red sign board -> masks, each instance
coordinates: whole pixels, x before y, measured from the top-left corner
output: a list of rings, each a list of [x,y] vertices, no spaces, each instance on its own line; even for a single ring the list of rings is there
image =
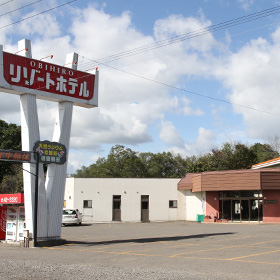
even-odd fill
[[[0,240],[4,240],[6,237],[6,229],[7,213],[7,206],[0,206]]]
[[[48,63],[39,60],[31,59],[24,57],[4,52],[3,51],[4,78],[8,84],[12,85],[45,92],[74,98],[84,100],[92,100],[94,93],[94,89],[95,75]]]
[[[22,193],[17,193],[15,194],[0,194],[0,204],[23,204],[24,202],[24,194]]]
[[[8,150],[0,150],[0,161],[12,161],[27,162],[31,162],[31,152],[20,151]]]

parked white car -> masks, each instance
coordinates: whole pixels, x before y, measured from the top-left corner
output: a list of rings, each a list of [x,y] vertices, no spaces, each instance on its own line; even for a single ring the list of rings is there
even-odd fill
[[[62,225],[71,224],[81,225],[82,223],[82,213],[80,213],[78,209],[63,209],[62,221]]]

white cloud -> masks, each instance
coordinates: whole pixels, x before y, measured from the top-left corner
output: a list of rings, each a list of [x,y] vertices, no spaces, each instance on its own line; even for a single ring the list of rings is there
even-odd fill
[[[194,109],[189,105],[191,104],[190,100],[184,97],[182,99],[181,97],[180,103],[182,106],[182,107],[179,111],[179,112],[182,111],[185,115],[190,116],[188,115],[200,116],[204,114],[204,112],[200,109]]]
[[[77,169],[79,169],[83,166],[88,166],[95,162],[100,156],[98,154],[94,154],[94,156],[89,156],[89,151],[74,150],[70,150],[68,161],[68,168],[67,168],[69,176],[70,175],[76,173]]]
[[[151,142],[152,138],[148,131],[148,126],[168,112],[176,112],[179,108],[186,115],[201,115],[202,111],[198,109],[192,109],[189,101],[185,98],[179,100],[169,94],[167,88],[134,76],[99,65],[100,73],[99,102],[99,110],[93,109],[87,110],[80,108],[76,108],[74,113],[71,145],[77,147],[82,143],[85,148],[93,147],[98,148],[101,143],[119,143],[135,145],[140,143]],[[71,29],[74,39],[74,43],[80,55],[85,57],[80,59],[80,66],[84,69],[95,64],[87,58],[93,59],[105,57],[109,54],[116,53],[154,42],[152,37],[141,34],[133,27],[129,13],[124,13],[118,17],[111,16],[90,6],[88,9],[81,11],[75,19]],[[178,58],[172,55],[147,61],[129,67],[127,71],[152,79],[173,83],[184,73],[188,71],[198,71],[191,69],[191,63],[189,59],[187,69],[181,60],[182,56],[187,60],[184,48],[180,46],[173,46],[177,50]],[[168,22],[175,27],[177,18],[173,16]],[[158,33],[160,28],[166,28],[166,24],[157,24],[156,29]],[[179,31],[188,31],[189,25],[185,24]],[[169,65],[176,67],[174,71],[168,72]],[[165,34],[170,36],[173,31],[164,30]],[[136,58],[126,58],[128,64]],[[198,60],[194,58],[193,65],[198,65]],[[147,53],[137,56],[145,58]],[[198,22],[191,28],[197,28]],[[153,56],[154,51],[148,54]],[[117,67],[120,62],[115,62]]]
[[[179,154],[182,156],[187,156],[200,155],[204,153],[208,152],[217,145],[217,139],[215,135],[211,130],[200,127],[198,130],[198,135],[195,141],[187,143],[183,141],[179,134],[171,124],[167,122],[166,127],[161,131],[162,139],[169,145],[167,149],[175,154]]]
[[[197,31],[210,26],[211,22],[203,18],[203,16],[199,19],[192,17],[187,18],[180,15],[171,15],[164,19],[157,20],[154,27],[154,34],[157,41],[165,40],[171,38],[186,34],[186,38],[190,38],[183,41],[182,40],[184,48],[188,49],[192,49],[201,52],[205,52],[210,50],[212,46],[217,44],[213,37],[212,33],[208,33],[203,36],[192,36],[192,32],[195,32],[197,35]],[[178,43],[177,46],[181,46]]]
[[[72,9],[68,19],[72,21],[72,25],[69,29],[67,34],[61,31],[59,20],[50,14],[45,16],[42,26],[37,26],[39,18],[24,22],[19,29],[20,36],[30,36],[32,40],[33,57],[38,59],[53,54],[53,63],[64,64],[66,53],[74,51],[80,54],[79,63],[80,69],[84,70],[98,66],[100,71],[99,98],[99,108],[88,109],[75,107],[73,114],[73,123],[71,135],[71,147],[77,156],[71,156],[69,160],[69,168],[77,168],[82,165],[86,157],[99,154],[103,144],[123,144],[135,145],[155,141],[149,130],[150,126],[157,121],[166,119],[164,115],[177,113],[181,116],[201,117],[205,112],[188,99],[162,85],[95,63],[94,60],[156,42],[157,41],[203,28],[212,23],[205,19],[185,18],[179,15],[173,15],[157,21],[154,28],[154,36],[146,36],[133,26],[129,12],[125,12],[119,16],[111,16],[91,5],[83,10]],[[235,72],[236,69],[242,71],[238,61],[242,53],[234,55],[224,74],[222,61],[223,57],[217,57],[211,53],[214,48],[220,50],[224,47],[216,42],[211,33],[203,36],[180,42],[163,49],[156,49],[109,64],[117,68],[124,69],[121,65],[126,65],[126,70],[142,77],[147,77],[151,80],[156,80],[166,84],[186,86],[187,82],[179,80],[184,76],[204,78],[212,76],[224,80],[227,87],[233,89],[232,100],[238,99],[239,87],[246,91],[240,81],[239,75],[244,75],[248,69],[239,74]],[[197,140],[187,144],[171,121],[162,121],[159,137],[162,142],[166,144],[169,150],[177,151],[185,155],[192,155],[208,151],[213,146],[216,139],[212,131],[206,128],[199,128]],[[47,102],[38,102],[42,138],[51,139],[56,111],[56,106]],[[0,104],[1,118],[6,118],[8,107],[15,98],[10,96],[5,103]],[[9,44],[9,50],[16,49],[15,45]],[[16,111],[16,106],[12,105],[12,110]],[[260,40],[259,45],[265,44]],[[275,40],[279,37],[275,34]],[[263,59],[267,57],[266,52]],[[138,63],[134,61],[143,61]]]
[[[277,40],[278,29],[274,34],[275,44],[270,43],[266,40],[260,38],[253,40],[247,45],[240,49],[240,51],[231,55],[227,63],[223,65],[219,74],[225,85],[230,91],[229,97],[233,105],[235,112],[243,115],[243,122],[247,129],[247,135],[252,138],[267,139],[277,134],[279,130],[278,118],[280,102],[279,95],[280,81],[279,77],[280,53],[280,46]],[[258,109],[253,110],[249,108]],[[272,113],[269,114],[264,112]],[[238,104],[243,106],[238,106]]]
[[[189,146],[189,151],[190,155],[196,155],[208,152],[213,148],[216,142],[216,138],[214,134],[211,130],[200,127],[198,131],[198,136],[195,142]]]
[[[23,33],[24,32],[28,37],[36,35],[41,37],[42,35],[45,39],[47,38],[51,38],[56,37],[61,35],[60,25],[57,20],[57,19],[52,16],[54,15],[48,14],[43,14],[36,16],[39,12],[37,11],[32,11],[32,12],[26,15],[24,15],[24,18],[29,18],[30,16],[30,19],[22,21],[19,27],[17,32],[19,33]]]
[[[253,4],[254,4],[255,0],[238,0],[236,1],[240,3],[242,8],[246,11],[248,11]]]
[[[176,146],[176,147],[180,148],[184,147],[184,142],[179,133],[170,121],[162,121],[161,124],[161,130],[159,136],[161,141],[162,141],[168,145],[170,147]]]

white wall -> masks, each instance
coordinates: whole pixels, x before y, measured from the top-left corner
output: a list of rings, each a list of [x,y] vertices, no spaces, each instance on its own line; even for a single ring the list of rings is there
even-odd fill
[[[196,221],[196,215],[199,214],[205,214],[206,204],[206,193],[204,192],[194,192],[194,193],[190,190],[185,190],[186,204],[186,220],[191,221]],[[203,199],[204,201],[204,210],[203,207]]]
[[[66,200],[66,207],[69,208],[75,208],[74,205],[74,178],[66,178],[65,189],[64,200]]]
[[[149,217],[150,221],[163,221],[178,220],[178,208],[169,208],[169,200],[178,200],[178,196],[177,185],[180,179],[149,179],[143,178],[139,179],[121,178],[67,178],[65,192],[66,208],[78,208],[84,215],[84,221],[99,222],[108,222],[112,221],[112,201],[113,195],[121,195],[121,221],[141,221],[141,195],[149,195]],[[83,200],[92,200],[92,209],[83,209]]]
[[[178,191],[178,220],[186,220],[186,200],[187,190],[181,190],[183,191]]]

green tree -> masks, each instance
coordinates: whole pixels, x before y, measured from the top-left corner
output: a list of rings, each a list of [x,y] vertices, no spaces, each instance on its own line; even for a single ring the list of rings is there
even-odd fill
[[[152,153],[139,153],[132,150],[121,145],[117,145],[112,147],[108,156],[107,159],[103,158],[99,158],[96,163],[91,165],[88,167],[83,167],[74,174],[75,177],[93,177],[138,178],[177,178],[185,176],[186,170],[186,161],[179,155],[174,156],[171,152],[154,154]]]
[[[21,191],[23,190],[22,177],[22,170],[19,163],[5,162],[0,162],[0,193],[11,193],[15,191],[13,190]],[[2,120],[0,120],[0,149],[9,150],[21,150],[21,127],[14,124],[9,124]]]
[[[137,152],[133,151],[129,148],[125,148],[125,147],[121,145],[117,145],[113,147],[112,148],[108,156],[107,162],[106,166],[109,173],[110,177],[119,177],[123,178],[138,177],[144,177],[145,175],[145,169],[143,164],[139,158]]]
[[[14,169],[14,174],[10,174],[4,175],[3,179],[0,185],[0,191],[2,193],[19,193],[23,192],[23,182],[22,169],[20,165],[21,164],[14,164],[12,168]]]
[[[182,159],[180,155],[178,155],[174,156],[172,153],[168,152],[162,152],[164,153],[151,154],[150,152],[148,158],[147,155],[145,160],[146,172],[146,177],[159,178],[176,178],[185,176],[186,170],[186,164],[184,160]]]
[[[112,147],[108,156],[107,159],[103,158],[99,158],[96,162],[88,167],[82,167],[82,169],[78,170],[74,177],[95,177],[120,178],[141,177],[145,177],[145,168],[143,164],[138,156],[138,154],[130,149],[125,147],[121,145],[117,145]]]
[[[193,172],[216,171],[226,170],[245,169],[251,168],[253,164],[257,163],[258,157],[255,149],[252,149],[244,144],[240,143],[233,144],[229,143],[224,143],[220,149],[212,149],[211,153],[206,154],[188,161],[187,168],[187,172],[193,173]]]
[[[254,152],[256,155],[256,159],[254,163],[254,164],[266,161],[275,158],[279,157],[279,152],[272,147],[272,146],[268,144],[264,144],[256,143],[250,147],[250,150]]]
[[[212,149],[212,151],[198,157],[194,156],[183,158],[179,155],[175,155],[169,152],[157,153],[155,154],[150,152],[140,153],[134,151],[121,145],[117,145],[111,148],[110,152],[107,158],[99,158],[96,163],[87,167],[83,167],[74,174],[75,177],[101,177],[141,178],[177,178],[184,177],[186,173],[193,173],[209,171],[231,170],[238,169],[248,169],[254,164],[274,158],[279,156],[278,152],[273,149],[270,145],[257,143],[251,146],[240,143],[230,144],[232,143],[224,143],[220,149]]]
[[[257,158],[257,156],[255,152],[245,145],[240,143],[239,143],[235,145],[233,153],[231,159],[231,165],[233,169],[248,169],[256,162]]]

